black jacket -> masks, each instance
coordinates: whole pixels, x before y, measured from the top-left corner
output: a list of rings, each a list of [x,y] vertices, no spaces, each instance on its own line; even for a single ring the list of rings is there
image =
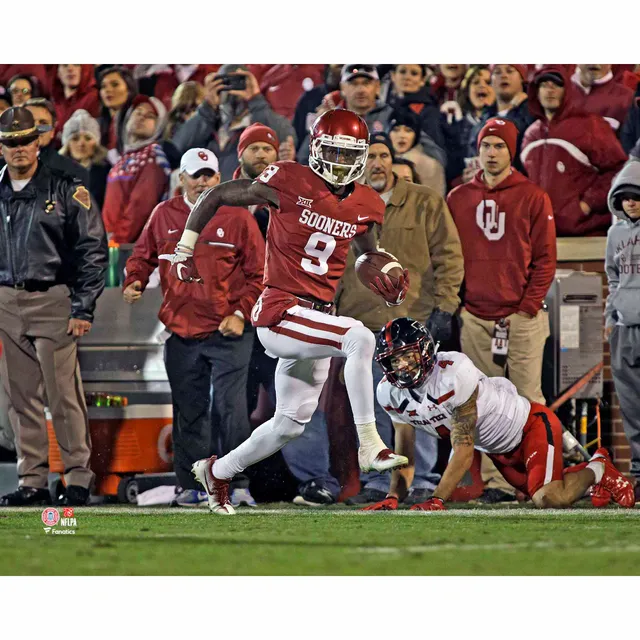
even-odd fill
[[[441,149],[445,149],[445,139],[441,125],[439,108],[433,97],[430,93],[427,87],[422,87],[418,92],[405,94],[401,99],[390,91],[387,97],[387,103],[391,105],[396,111],[407,111],[412,113],[418,117],[421,128]]]
[[[87,187],[89,187],[89,173],[84,167],[70,157],[60,155],[56,149],[51,144],[46,147],[40,149],[40,160],[52,170],[65,173],[79,180]]]
[[[78,180],[40,163],[36,173],[22,191],[14,193],[6,166],[0,172],[0,284],[12,286],[22,283],[53,284],[66,284],[71,290],[71,317],[92,321],[96,302],[104,287],[108,256],[106,235],[99,209]]]
[[[105,161],[93,164],[88,168],[89,179],[88,188],[100,211],[101,211],[104,203],[108,175],[112,167],[106,159]]]

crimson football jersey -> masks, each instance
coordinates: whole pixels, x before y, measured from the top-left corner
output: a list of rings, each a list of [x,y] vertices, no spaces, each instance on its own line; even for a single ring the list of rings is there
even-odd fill
[[[266,241],[265,284],[301,297],[312,297],[327,303],[334,300],[338,284],[345,270],[351,239],[366,232],[370,223],[382,224],[386,204],[371,187],[355,183],[353,191],[343,200],[330,191],[326,183],[308,167],[292,161],[270,164],[257,179],[277,191],[280,199],[280,208],[271,212]]]

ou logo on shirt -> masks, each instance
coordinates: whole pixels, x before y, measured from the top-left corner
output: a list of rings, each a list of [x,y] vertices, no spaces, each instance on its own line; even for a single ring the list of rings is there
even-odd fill
[[[476,209],[476,222],[488,240],[492,241],[496,241],[502,238],[505,232],[505,220],[506,216],[505,212],[498,212],[498,204],[493,200],[482,200],[478,205]]]

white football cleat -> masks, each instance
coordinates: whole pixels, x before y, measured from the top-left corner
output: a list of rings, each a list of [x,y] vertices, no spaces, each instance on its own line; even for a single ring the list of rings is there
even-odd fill
[[[360,467],[363,472],[368,472],[373,470],[381,472],[398,468],[402,468],[408,465],[408,458],[404,456],[396,454],[391,450],[387,448],[378,449],[378,450],[373,449],[364,450],[361,446],[358,451],[358,459]]]
[[[223,515],[234,515],[235,511],[229,499],[229,491],[230,481],[216,478],[213,474],[212,467],[218,456],[213,456],[209,458],[198,460],[192,466],[192,472],[199,483],[203,486],[208,498],[209,510],[213,513]]]

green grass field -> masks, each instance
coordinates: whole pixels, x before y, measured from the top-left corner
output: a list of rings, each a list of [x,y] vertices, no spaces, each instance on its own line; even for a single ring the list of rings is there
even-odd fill
[[[458,508],[438,513],[395,512],[365,513],[339,506],[320,511],[281,505],[271,505],[252,510],[241,509],[236,517],[211,516],[206,509],[96,507],[75,509],[77,527],[75,536],[46,534],[41,518],[42,509],[0,509],[0,575],[640,575],[640,509],[579,509],[543,512],[520,506],[489,509]]]

